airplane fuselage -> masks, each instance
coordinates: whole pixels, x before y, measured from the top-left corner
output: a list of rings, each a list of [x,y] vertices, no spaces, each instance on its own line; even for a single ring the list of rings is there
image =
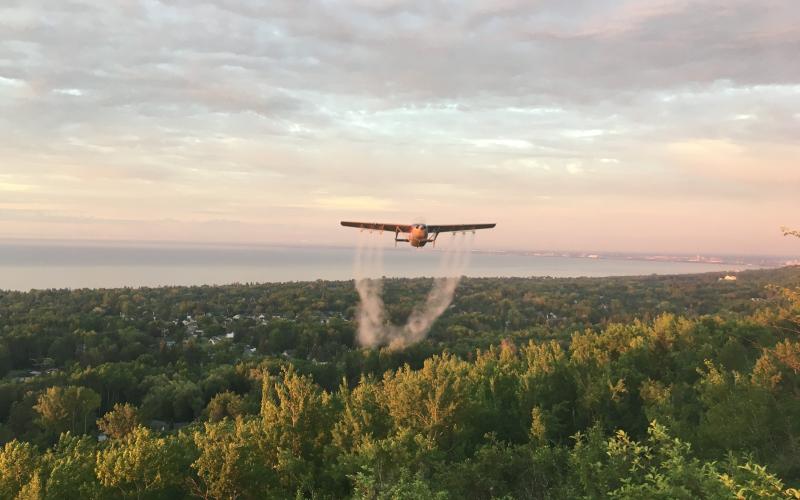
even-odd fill
[[[425,224],[414,224],[411,228],[408,238],[409,244],[414,247],[424,247],[428,242],[428,230]]]

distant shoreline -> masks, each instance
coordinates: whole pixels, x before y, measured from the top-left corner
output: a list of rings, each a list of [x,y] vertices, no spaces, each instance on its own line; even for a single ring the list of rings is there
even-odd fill
[[[606,259],[669,262],[698,263],[763,267],[778,267],[788,265],[800,265],[800,259],[786,256],[742,255],[704,254],[691,255],[685,254],[659,254],[615,252],[570,252],[548,251],[493,251],[477,250],[474,252],[502,254],[512,254],[539,257],[556,257],[601,260]]]
[[[786,265],[800,265],[800,256],[776,254],[740,254],[720,252],[702,252],[698,253],[580,250],[530,249],[491,249],[475,248],[471,253],[517,255],[521,256],[627,260],[720,264],[733,265],[752,265],[760,267],[778,267]],[[339,244],[275,243],[204,242],[161,240],[140,241],[130,240],[111,240],[89,239],[6,238],[0,241],[0,248],[25,246],[63,248],[178,249],[284,249],[288,248],[352,250],[354,245]],[[386,251],[420,251],[415,249],[401,248],[397,249],[390,245],[390,240],[386,239]],[[428,252],[436,252],[442,249],[433,247],[422,250]],[[4,263],[0,259],[0,267]]]
[[[232,283],[259,283],[306,282],[319,280],[344,281],[353,279],[354,248],[290,247],[238,247],[234,248],[184,247],[130,247],[18,245],[0,244],[0,290],[58,289],[220,285]],[[464,275],[477,278],[487,277],[508,278],[543,277],[565,278],[695,274],[710,272],[724,273],[755,269],[782,267],[780,262],[730,260],[726,261],[692,260],[688,258],[651,258],[639,255],[587,254],[577,253],[494,252],[478,250],[471,253],[470,262]],[[384,248],[381,276],[404,278],[440,276],[442,251]]]

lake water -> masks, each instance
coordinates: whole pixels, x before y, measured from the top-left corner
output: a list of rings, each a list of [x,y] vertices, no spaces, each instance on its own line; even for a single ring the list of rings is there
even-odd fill
[[[47,245],[6,243],[0,245],[0,289],[24,290],[48,288],[99,288],[174,285],[206,285],[253,282],[307,281],[319,279],[334,280],[353,279],[355,248],[298,247],[278,246],[240,247],[210,246],[139,246],[72,244]],[[527,277],[531,276],[580,277],[697,273],[713,271],[740,270],[743,266],[703,263],[537,256],[514,253],[471,252],[469,265],[463,275],[474,277]],[[443,253],[441,248],[413,249],[386,247],[383,256],[383,275],[391,277],[436,276]]]

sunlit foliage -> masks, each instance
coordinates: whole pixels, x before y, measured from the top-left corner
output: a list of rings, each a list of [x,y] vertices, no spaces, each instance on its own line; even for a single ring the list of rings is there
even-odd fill
[[[353,345],[352,315],[355,298],[348,283],[327,283],[129,290],[38,291],[0,294],[0,367],[8,373],[0,383],[0,498],[241,498],[488,499],[509,498],[799,498],[800,459],[800,269],[740,273],[737,283],[720,281],[718,275],[580,280],[466,280],[459,298],[426,340],[403,351],[361,349]],[[399,280],[386,284],[393,303],[408,304],[423,281]]]

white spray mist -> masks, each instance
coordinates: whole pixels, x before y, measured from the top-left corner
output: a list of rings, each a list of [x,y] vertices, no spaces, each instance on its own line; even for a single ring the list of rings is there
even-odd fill
[[[361,345],[369,347],[387,345],[392,349],[400,349],[424,339],[437,319],[443,314],[452,302],[458,284],[467,267],[474,236],[454,235],[442,255],[437,275],[425,302],[412,311],[406,324],[402,327],[388,324],[386,320],[385,305],[382,299],[382,249],[376,237],[360,237],[356,255],[355,270],[356,286],[360,300],[358,311],[358,340]]]
[[[382,297],[382,248],[378,239],[363,231],[359,236],[355,262],[355,282],[360,300],[357,313],[358,329],[358,342],[363,346],[375,346],[382,343],[382,332],[385,319],[385,309]]]

